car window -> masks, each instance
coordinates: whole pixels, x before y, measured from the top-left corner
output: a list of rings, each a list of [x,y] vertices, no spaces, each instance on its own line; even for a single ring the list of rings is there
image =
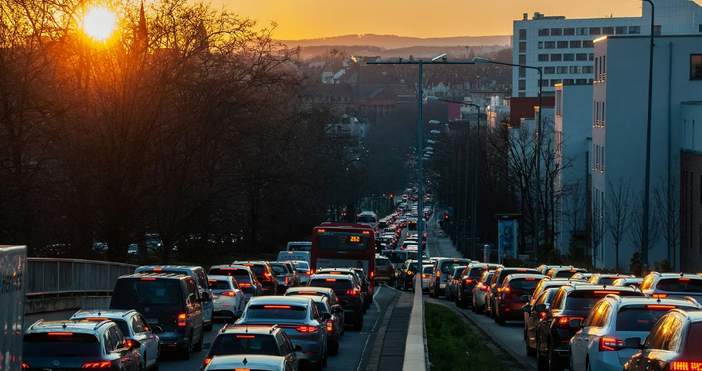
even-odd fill
[[[657,308],[653,305],[648,306],[627,306],[620,309],[616,321],[616,331],[651,331],[656,322],[665,315],[670,308],[669,306],[661,306]]]
[[[272,335],[264,334],[229,334],[225,335],[220,335],[216,337],[209,353],[210,356],[246,354],[265,355],[279,356],[282,355],[275,339]]]
[[[97,337],[91,334],[74,333],[69,336],[52,336],[46,333],[33,333],[24,335],[23,342],[23,357],[53,357],[57,358],[62,357],[97,357],[101,356],[102,352],[100,348],[100,343]]]
[[[286,343],[282,337],[283,336],[279,334],[276,338],[278,343],[279,347],[280,354],[284,356],[289,354],[290,352]]]
[[[561,309],[564,300],[563,300],[565,296],[565,291],[561,290],[560,289],[554,298],[551,303],[550,309]]]
[[[132,316],[129,321],[130,321],[130,325],[135,334],[139,333],[144,332],[144,330],[143,326],[139,323],[138,316]],[[128,332],[125,332],[122,328],[123,333],[128,334]]]
[[[197,303],[198,291],[192,279],[189,279],[184,282],[186,282],[186,286],[188,293],[188,298],[191,304],[193,304]]]
[[[112,296],[112,301],[114,308],[127,309],[135,308],[134,304],[141,304],[153,306],[158,305],[168,306],[173,305],[178,305],[181,301],[179,293],[181,289],[179,280],[171,279],[142,280],[128,278],[118,280],[114,292],[119,294]]]
[[[605,302],[601,302],[601,307],[597,310],[598,314],[594,322],[593,321],[593,326],[596,327],[601,328],[606,326],[609,318],[611,314],[612,307],[609,303]]]
[[[647,290],[651,288],[654,280],[654,278],[653,276],[649,276],[647,277],[646,277],[641,285],[641,290]]]
[[[136,317],[140,327],[141,328],[144,330],[140,332],[146,332],[150,331],[149,325],[148,325],[146,321],[142,315],[141,315],[136,316]]]
[[[307,308],[299,306],[277,305],[249,305],[246,310],[246,318],[253,319],[278,319],[283,320],[294,319],[299,320],[307,318]]]
[[[513,279],[509,281],[509,285],[512,289],[529,291],[533,291],[536,287],[537,286],[539,281],[535,279],[531,279],[525,278],[527,279]]]
[[[206,289],[208,288],[208,283],[204,270],[200,269],[198,269],[196,270],[196,274],[198,281],[198,285],[203,288]]]
[[[317,311],[321,313],[330,313],[330,311],[327,307],[327,305],[323,302],[315,302],[315,306]]]
[[[699,345],[702,341],[702,322],[693,322],[690,326],[688,332],[686,343],[686,349],[688,354],[695,354],[699,352]]]
[[[682,342],[682,335],[683,325],[681,320],[677,317],[671,316],[673,319],[669,330],[664,339],[661,349],[670,351],[677,352]]]
[[[667,341],[666,337],[671,333],[668,330],[672,322],[673,318],[672,316],[665,316],[654,325],[654,327],[649,334],[644,344],[644,349],[662,349],[662,344]]]
[[[111,326],[109,329],[109,335],[111,339],[112,345],[112,349],[110,350],[117,350],[122,348],[123,347],[124,339],[121,335],[121,333],[116,326]]]
[[[272,264],[271,266],[273,270],[273,272],[277,275],[286,274],[288,273],[286,269],[282,264],[280,265],[276,264]]]
[[[679,292],[702,293],[702,280],[685,278],[673,278],[671,279],[661,279],[657,284],[655,289],[665,291]]]

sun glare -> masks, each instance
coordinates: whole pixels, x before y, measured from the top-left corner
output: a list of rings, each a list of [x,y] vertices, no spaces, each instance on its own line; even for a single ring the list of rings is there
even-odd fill
[[[116,16],[110,9],[103,7],[97,7],[89,10],[84,18],[83,25],[83,29],[86,34],[95,40],[99,41],[103,41],[109,38],[116,28],[117,22]]]

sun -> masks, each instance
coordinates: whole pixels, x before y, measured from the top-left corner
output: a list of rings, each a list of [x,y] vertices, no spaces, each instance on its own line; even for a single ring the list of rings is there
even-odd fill
[[[85,16],[83,22],[83,29],[86,34],[95,40],[99,41],[103,41],[109,38],[116,28],[117,22],[117,17],[110,9],[103,7],[96,7],[89,10]]]

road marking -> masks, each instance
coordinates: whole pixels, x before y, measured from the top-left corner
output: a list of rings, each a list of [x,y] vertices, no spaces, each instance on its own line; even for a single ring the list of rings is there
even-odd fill
[[[379,313],[381,310],[381,308],[379,304],[378,305],[378,300],[375,299],[376,295],[379,293],[383,286],[379,286],[374,292],[373,299],[373,301]]]
[[[360,371],[361,365],[363,362],[363,358],[369,342],[370,338],[371,338],[370,333],[373,333],[377,327],[379,322],[382,317],[381,313],[379,312],[378,316],[369,334],[368,335],[361,354],[360,361],[359,363],[356,371]],[[389,300],[385,302],[387,306],[387,304]]]

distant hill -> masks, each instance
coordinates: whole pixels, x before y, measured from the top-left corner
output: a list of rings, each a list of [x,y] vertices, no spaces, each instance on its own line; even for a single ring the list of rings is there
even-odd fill
[[[323,38],[296,40],[277,40],[290,47],[335,46],[369,46],[387,49],[393,49],[414,47],[421,46],[427,47],[446,46],[476,46],[485,45],[489,46],[500,45],[500,46],[509,45],[510,41],[510,35],[482,36],[473,37],[469,36],[440,38],[420,38],[389,35],[363,34],[365,35],[347,35]]]

